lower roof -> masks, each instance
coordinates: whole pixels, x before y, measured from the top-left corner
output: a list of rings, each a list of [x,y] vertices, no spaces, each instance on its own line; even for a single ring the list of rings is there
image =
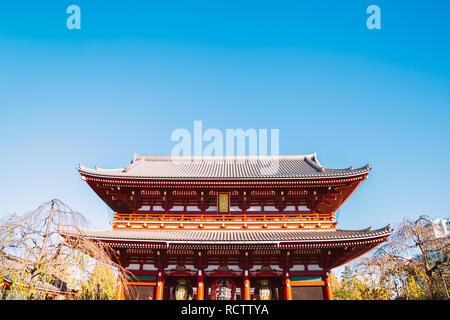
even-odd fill
[[[75,237],[111,242],[140,242],[138,243],[164,242],[174,244],[185,244],[189,243],[202,244],[231,244],[280,243],[290,243],[294,242],[301,243],[354,241],[361,240],[361,241],[387,237],[392,231],[389,225],[383,228],[375,230],[369,228],[361,230],[341,230],[337,229],[333,230],[286,230],[274,231],[270,230],[258,231],[239,230],[233,231],[202,230],[198,231],[184,230],[137,230],[129,229],[91,230],[83,229],[75,230],[60,228],[59,232],[62,236]]]

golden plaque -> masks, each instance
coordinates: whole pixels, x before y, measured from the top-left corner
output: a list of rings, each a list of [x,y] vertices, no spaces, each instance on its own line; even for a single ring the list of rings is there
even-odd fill
[[[230,211],[230,192],[218,192],[217,195],[217,209],[219,214],[228,214]]]

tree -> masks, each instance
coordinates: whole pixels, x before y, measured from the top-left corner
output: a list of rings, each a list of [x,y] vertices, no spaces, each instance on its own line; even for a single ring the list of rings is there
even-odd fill
[[[58,199],[54,199],[21,216],[13,215],[5,219],[0,225],[0,278],[5,279],[11,284],[8,291],[3,293],[3,297],[9,299],[43,299],[47,297],[49,292],[58,292],[72,298],[99,298],[111,298],[111,291],[116,283],[116,278],[123,280],[126,271],[114,261],[115,252],[100,243],[81,238],[75,239],[63,239],[58,232],[60,227],[78,229],[89,225],[82,214],[73,210]],[[83,291],[83,283],[95,283],[100,285],[100,292],[97,296],[76,294]]]
[[[362,257],[346,267],[341,275],[342,281],[336,278],[333,286],[335,299],[347,300],[351,299],[355,300],[362,299],[368,300],[391,299],[449,299],[450,272],[449,267],[449,235],[436,237],[432,229],[436,226],[429,217],[422,216],[415,220],[406,218],[398,226],[388,242],[380,246],[370,254]]]
[[[354,274],[351,268],[347,265],[347,267],[346,265],[343,274],[342,272],[342,277],[343,281],[347,283],[351,283],[353,281],[354,275]]]
[[[76,299],[87,300],[112,300],[115,298],[116,286],[116,280],[117,276],[110,268],[100,263],[97,263],[92,271],[89,275],[87,280],[82,282],[81,288],[77,293],[75,297]]]
[[[389,291],[384,286],[380,286],[380,283],[374,280],[373,272],[367,273],[367,271],[358,273],[361,269],[357,266],[352,268],[347,265],[341,275],[342,281],[340,281],[336,277],[333,284],[333,295],[336,300],[385,300],[390,298]]]
[[[368,274],[373,273],[378,280],[381,288],[392,291],[397,299],[448,299],[447,281],[444,276],[448,274],[448,237],[440,239],[433,238],[433,234],[429,232],[432,224],[431,219],[425,216],[421,216],[416,220],[404,219],[390,238],[390,241],[380,247],[371,255],[360,259],[358,266],[361,272]],[[444,259],[433,263],[431,258],[434,252],[439,252]]]

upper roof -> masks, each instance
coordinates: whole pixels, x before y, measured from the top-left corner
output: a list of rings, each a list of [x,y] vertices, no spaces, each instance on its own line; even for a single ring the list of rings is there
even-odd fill
[[[134,155],[132,162],[127,167],[115,169],[104,169],[98,168],[90,169],[80,165],[78,169],[80,173],[99,177],[124,178],[167,179],[223,179],[227,180],[238,179],[266,179],[270,178],[301,179],[334,178],[355,176],[364,174],[370,171],[369,165],[355,169],[351,167],[343,169],[332,169],[323,167],[317,159],[316,153],[305,155],[259,156],[187,156],[172,157],[168,156]]]

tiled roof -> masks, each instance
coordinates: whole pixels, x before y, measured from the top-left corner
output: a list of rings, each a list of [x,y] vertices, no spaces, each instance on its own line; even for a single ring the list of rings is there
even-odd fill
[[[175,243],[212,243],[219,244],[224,243],[228,244],[233,243],[239,244],[256,243],[293,242],[327,242],[351,240],[364,240],[386,236],[390,234],[392,230],[389,225],[385,227],[377,230],[366,229],[362,230],[321,230],[289,231],[290,230],[277,231],[268,230],[262,231],[250,231],[246,230],[234,231],[225,231],[203,230],[199,231],[183,230],[134,230],[130,229],[90,230],[83,229],[78,231],[66,229],[60,229],[60,234],[75,237],[81,237],[102,240],[108,240],[148,242],[157,241]]]
[[[344,169],[331,169],[323,167],[318,161],[315,153],[310,155],[262,156],[253,157],[243,156],[221,157],[216,156],[204,157],[178,157],[174,159],[169,156],[152,156],[134,155],[133,160],[128,167],[116,169],[90,169],[80,165],[78,169],[81,173],[101,177],[130,178],[161,179],[264,179],[271,178],[299,179],[335,178],[361,175],[370,171],[369,165],[356,169],[352,167]],[[267,170],[272,165],[275,171]],[[274,165],[274,161],[278,161],[278,166]]]

